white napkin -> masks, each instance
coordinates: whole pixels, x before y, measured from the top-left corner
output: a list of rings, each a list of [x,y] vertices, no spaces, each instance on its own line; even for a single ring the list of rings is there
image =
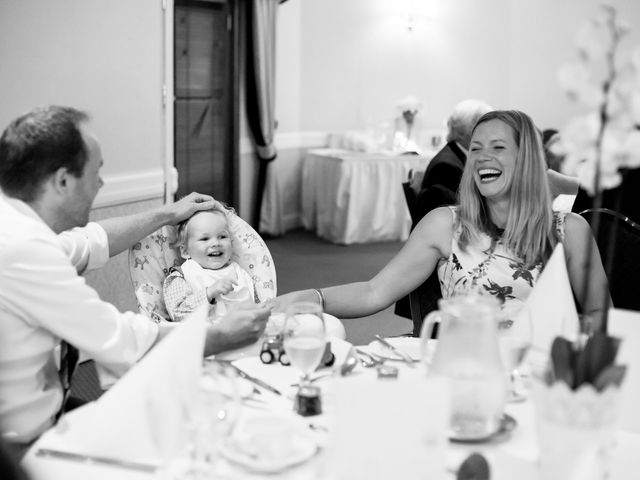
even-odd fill
[[[359,478],[373,480],[443,478],[445,471],[450,396],[448,386],[443,379],[426,379],[424,371],[403,369],[397,380],[362,376],[336,381],[334,388],[335,409],[330,428],[330,440],[327,453],[329,457],[327,464],[331,470],[329,478]]]
[[[527,360],[540,365],[548,360],[553,339],[557,336],[563,336],[571,340],[577,339],[579,332],[579,322],[567,271],[563,246],[560,242],[555,248],[554,251],[527,300],[525,307],[521,311],[521,315],[529,314],[531,317],[533,332],[532,347]]]
[[[640,357],[638,353],[640,349],[640,312],[620,309],[609,309],[608,330],[610,335],[618,337],[622,339],[617,358],[615,364],[627,365],[627,371],[621,389],[620,405],[618,425],[620,429],[640,434],[640,412],[638,408],[638,401],[640,397]]]
[[[186,320],[177,325],[172,332],[151,350],[93,405],[82,423],[74,422],[64,434],[68,442],[80,446],[83,453],[99,455],[131,460],[160,462],[176,453],[185,441],[186,412],[194,411],[192,404],[196,396],[198,382],[201,374],[206,325],[207,309],[206,305],[197,310]],[[63,416],[58,429],[63,429],[67,426]]]

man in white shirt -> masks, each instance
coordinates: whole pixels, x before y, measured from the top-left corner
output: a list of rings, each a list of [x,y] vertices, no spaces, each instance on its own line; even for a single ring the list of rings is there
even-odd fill
[[[131,366],[172,329],[174,325],[156,324],[144,316],[130,312],[121,313],[112,305],[103,301],[77,272],[102,266],[110,256],[117,254],[164,224],[177,223],[199,210],[210,208],[213,200],[210,196],[192,194],[180,201],[151,212],[87,224],[92,203],[102,183],[99,172],[103,162],[99,143],[87,128],[88,115],[71,108],[53,106],[34,110],[11,122],[0,139],[0,426],[4,438],[19,444],[29,444],[52,425],[63,402],[63,393],[56,365],[54,349],[62,339],[73,345],[107,369],[117,374]],[[208,329],[204,354],[209,355],[256,341],[265,325],[269,310],[256,308],[227,315],[221,322]]]

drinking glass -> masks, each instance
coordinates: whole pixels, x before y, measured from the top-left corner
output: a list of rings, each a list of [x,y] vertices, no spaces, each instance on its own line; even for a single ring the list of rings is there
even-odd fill
[[[522,401],[526,399],[526,392],[524,387],[521,373],[519,369],[532,343],[533,331],[531,316],[528,309],[525,306],[520,312],[510,318],[503,316],[498,323],[499,345],[503,365],[509,376],[509,389],[507,401],[512,402]]]
[[[206,359],[203,368],[196,396],[184,413],[185,421],[188,437],[187,454],[183,461],[174,465],[172,474],[169,478],[184,480],[197,480],[210,478],[214,475],[220,446],[230,435],[236,423],[239,414],[240,404],[237,383],[237,374],[231,366],[224,362]]]
[[[294,302],[287,309],[283,332],[283,345],[290,363],[301,372],[300,388],[310,385],[309,376],[319,365],[323,356],[326,345],[326,328],[321,307],[317,304],[310,302]]]

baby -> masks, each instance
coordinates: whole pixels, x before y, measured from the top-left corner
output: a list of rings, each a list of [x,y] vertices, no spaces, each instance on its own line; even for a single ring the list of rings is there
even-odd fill
[[[211,210],[198,212],[178,226],[178,241],[181,254],[185,261],[180,267],[174,268],[164,282],[163,291],[167,310],[172,320],[180,321],[205,301],[211,304],[209,319],[214,320],[239,304],[248,303],[257,304],[252,278],[243,268],[231,259],[233,253],[226,209],[220,205]]]

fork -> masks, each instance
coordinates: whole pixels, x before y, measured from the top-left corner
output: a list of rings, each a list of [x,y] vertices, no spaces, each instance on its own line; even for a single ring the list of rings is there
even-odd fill
[[[373,367],[384,364],[385,359],[378,356],[372,353],[356,348],[356,352],[361,356],[360,360],[363,366],[367,368]]]

